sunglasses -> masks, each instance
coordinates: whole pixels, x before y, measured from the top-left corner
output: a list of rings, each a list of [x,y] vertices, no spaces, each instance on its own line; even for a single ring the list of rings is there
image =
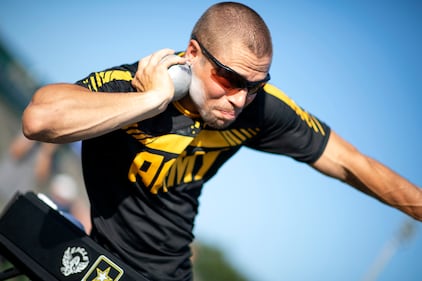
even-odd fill
[[[247,94],[252,95],[256,94],[270,79],[270,75],[269,72],[264,79],[257,81],[249,81],[241,75],[229,67],[223,64],[214,57],[198,40],[194,34],[191,38],[197,42],[200,47],[202,52],[215,66],[216,75],[222,78],[228,82],[226,83],[222,83],[223,85],[227,84],[230,88],[243,89],[247,89]]]

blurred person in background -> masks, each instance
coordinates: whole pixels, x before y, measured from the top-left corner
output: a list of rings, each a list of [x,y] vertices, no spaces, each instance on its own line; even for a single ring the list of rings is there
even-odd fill
[[[8,201],[18,190],[23,193],[30,190],[41,191],[46,189],[52,176],[56,170],[56,153],[59,146],[58,144],[33,141],[28,139],[20,132],[10,143],[8,151],[3,155],[0,167],[0,197],[2,202]]]
[[[91,229],[91,225],[89,211],[88,207],[81,198],[77,184],[73,177],[67,174],[58,174],[53,177],[49,186],[48,195],[52,201],[56,204],[58,210],[63,214],[71,221],[76,225],[89,234]]]

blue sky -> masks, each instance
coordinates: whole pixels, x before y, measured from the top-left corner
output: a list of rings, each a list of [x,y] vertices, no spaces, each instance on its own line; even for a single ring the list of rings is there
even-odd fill
[[[272,30],[275,52],[271,73],[273,82],[303,107],[328,123],[333,129],[363,152],[383,162],[418,185],[422,185],[421,159],[422,83],[422,1],[289,1],[269,0],[265,1],[242,1],[259,12]],[[244,149],[224,166],[218,175],[207,184],[202,195],[200,213],[196,221],[195,232],[198,239],[222,247],[236,266],[254,280],[261,281],[287,280],[292,281],[360,281],[383,248],[407,220],[406,216],[336,181],[321,175],[304,165],[287,158],[260,153]],[[187,44],[192,26],[202,12],[215,1],[152,1],[144,4],[140,1],[51,1],[4,0],[0,10],[0,33],[12,50],[42,83],[75,81],[92,71],[136,60],[164,47],[183,50]],[[422,280],[422,227],[418,222],[414,238],[397,250],[377,279],[381,281],[406,280]]]

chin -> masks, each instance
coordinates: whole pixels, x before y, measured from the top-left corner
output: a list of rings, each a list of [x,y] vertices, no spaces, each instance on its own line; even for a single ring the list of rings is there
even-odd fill
[[[212,121],[206,121],[205,124],[210,127],[216,129],[224,129],[230,126],[234,121],[235,120],[230,121],[214,120]]]

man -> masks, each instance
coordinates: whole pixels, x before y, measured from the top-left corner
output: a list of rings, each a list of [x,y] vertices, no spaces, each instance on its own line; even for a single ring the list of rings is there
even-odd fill
[[[263,151],[290,156],[297,160],[308,164],[322,173],[339,179],[375,198],[422,221],[422,190],[378,162],[362,154],[322,122],[302,109],[277,88],[267,83],[270,79],[269,71],[272,58],[272,48],[270,32],[261,17],[249,8],[241,4],[228,2],[214,5],[205,12],[194,27],[186,51],[178,56],[170,57],[174,50],[162,49],[136,63],[93,73],[75,84],[51,84],[38,90],[23,116],[23,131],[28,138],[49,142],[62,143],[83,140],[82,157],[84,176],[92,213],[92,237],[99,243],[120,257],[150,280],[191,280],[190,245],[193,238],[192,229],[203,184],[217,173],[222,164],[244,146]],[[173,102],[174,87],[167,70],[172,64],[190,64],[192,79],[188,95]]]

